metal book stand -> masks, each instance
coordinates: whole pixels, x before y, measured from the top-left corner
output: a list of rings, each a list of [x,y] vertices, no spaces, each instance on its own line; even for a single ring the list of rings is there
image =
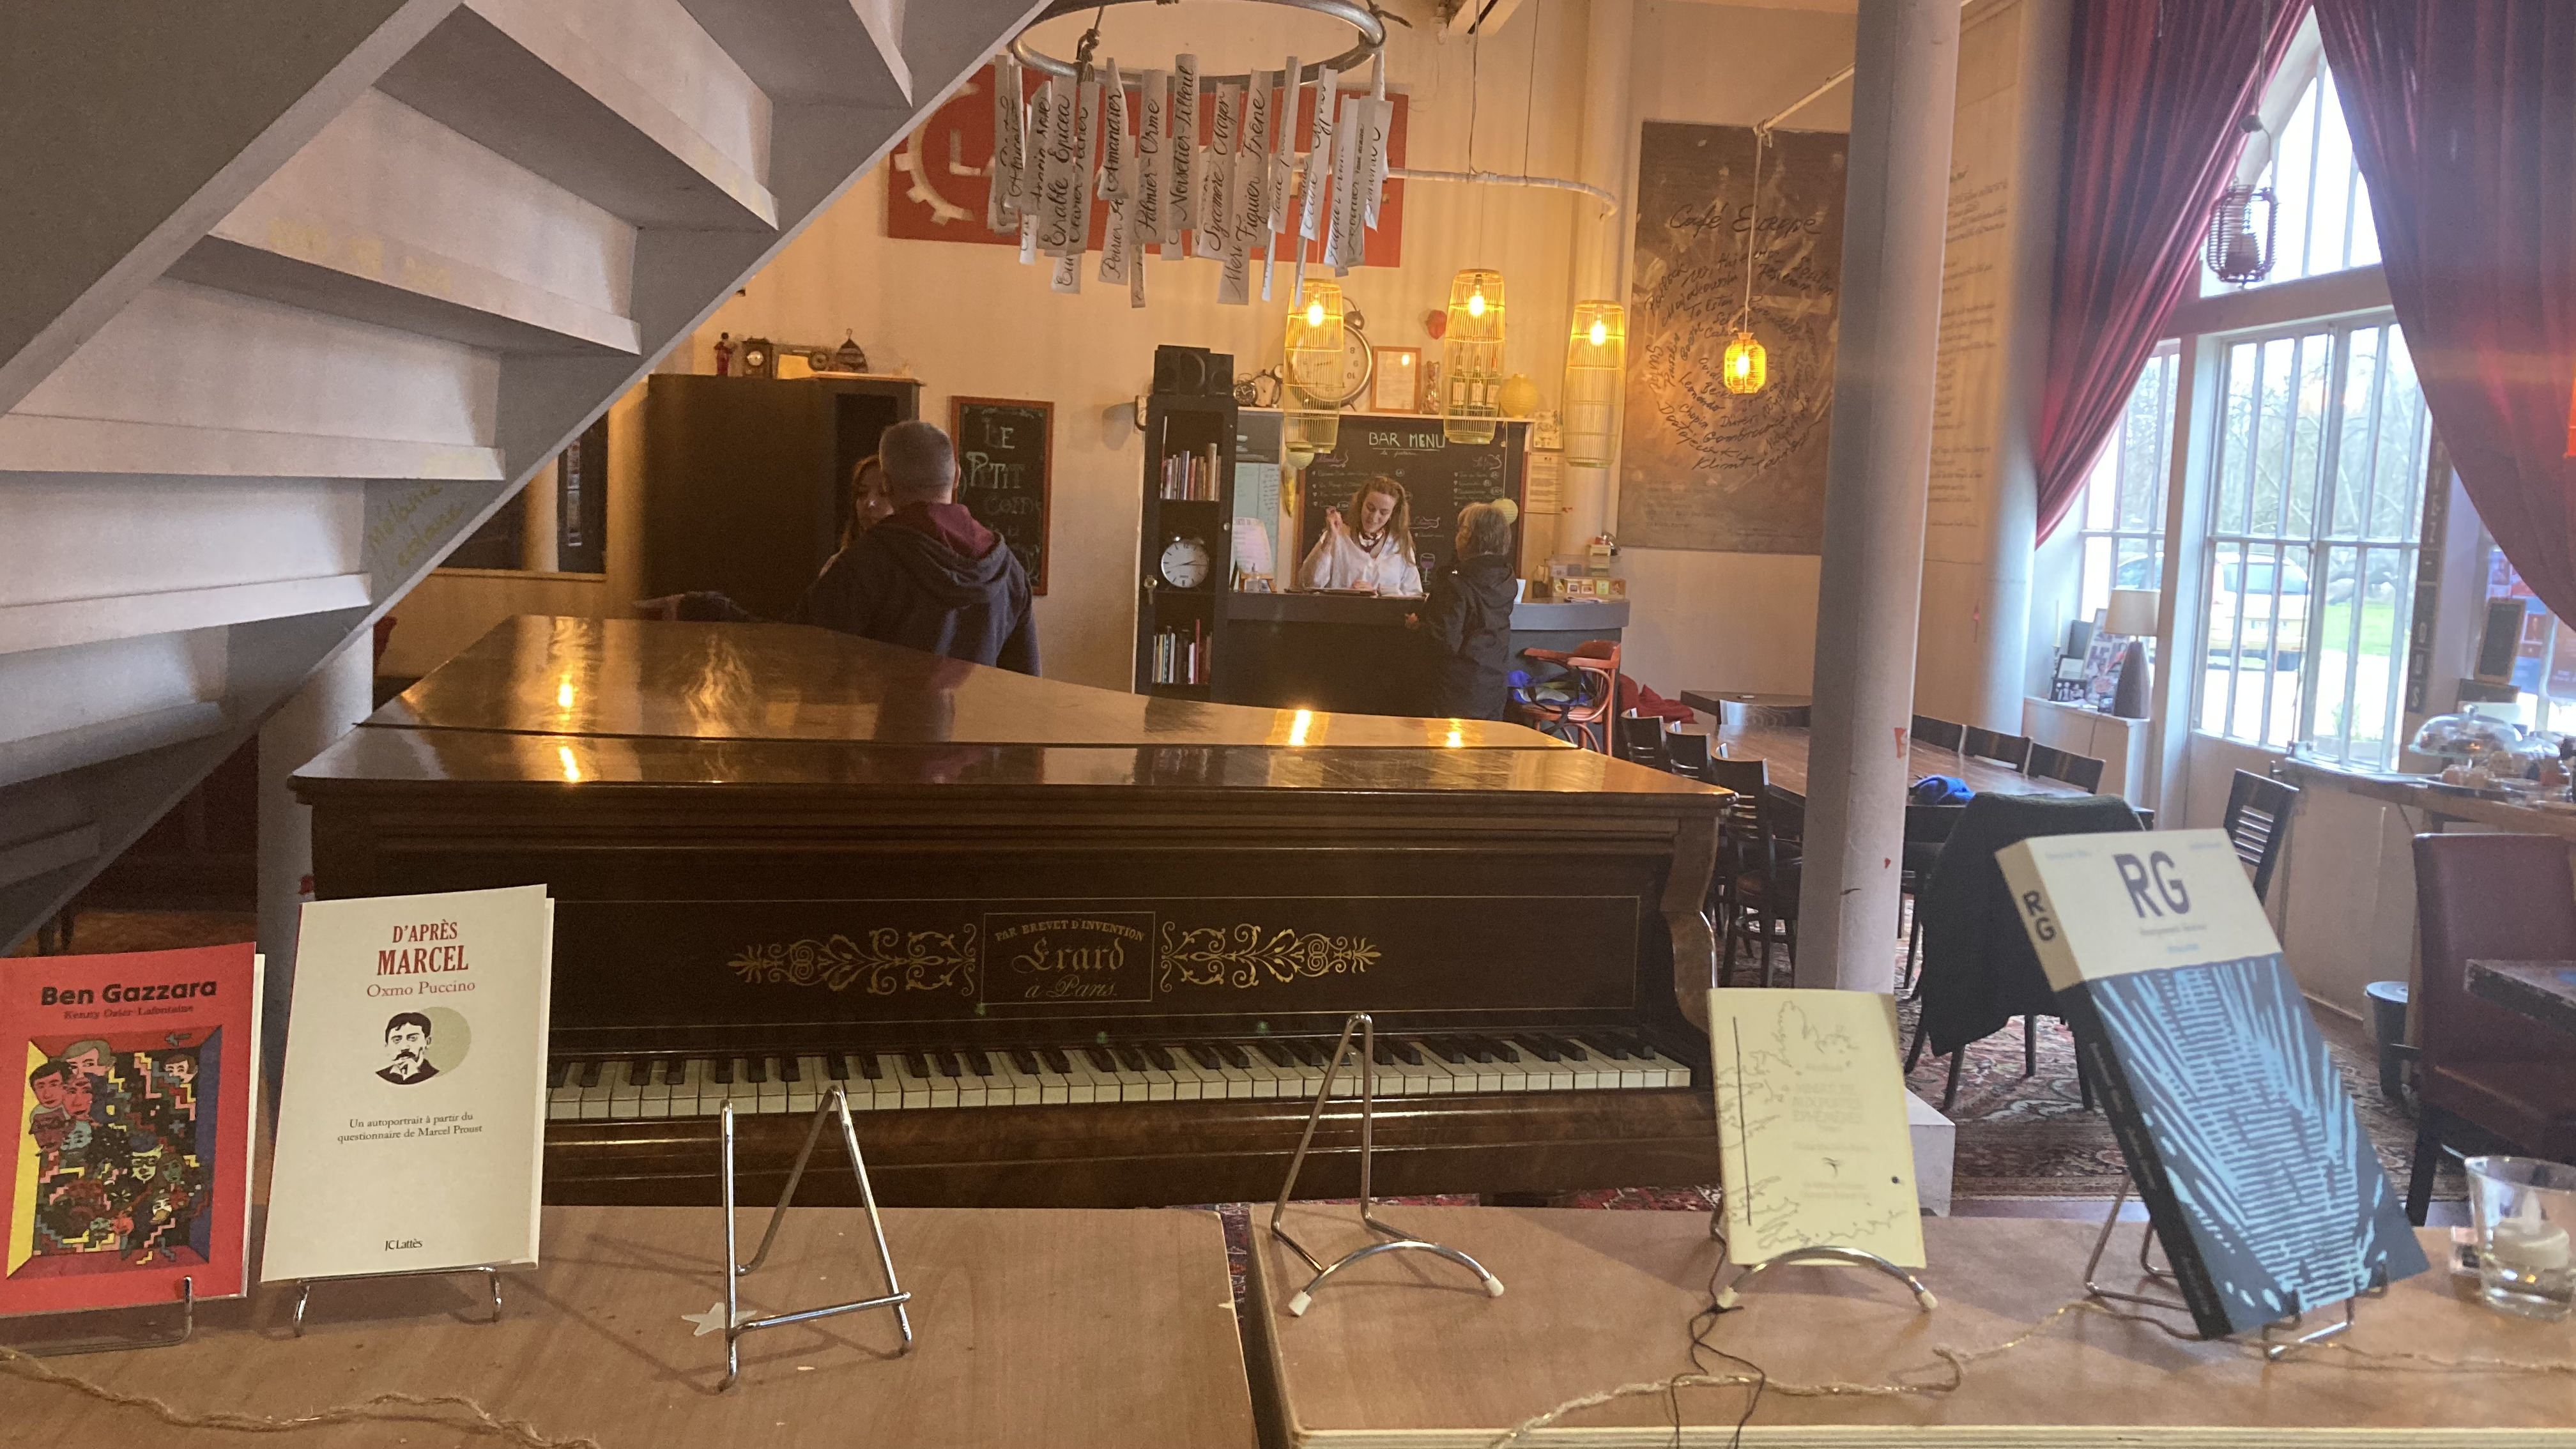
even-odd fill
[[[1290,1316],[1303,1316],[1317,1291],[1336,1273],[1366,1258],[1389,1252],[1424,1251],[1458,1264],[1475,1273],[1489,1296],[1500,1297],[1504,1284],[1473,1258],[1455,1248],[1415,1237],[1376,1218],[1371,1181],[1371,1161],[1373,1153],[1374,1033],[1372,1016],[1359,1012],[1348,1019],[1325,1070],[1304,1133],[1293,1156],[1271,1216],[1269,1230],[1316,1270],[1315,1277],[1285,1305]],[[1283,1225],[1284,1214],[1355,1033],[1361,1038],[1358,1061],[1361,1137],[1359,1168],[1359,1204],[1361,1225],[1388,1240],[1369,1243],[1328,1264],[1296,1240]]]
[[[177,1331],[135,1337],[104,1333],[75,1338],[27,1343],[0,1344],[13,1354],[34,1357],[70,1356],[87,1353],[176,1346],[187,1342],[193,1333],[194,1292],[192,1275],[181,1278],[178,1301],[182,1311]],[[42,1322],[57,1322],[95,1313],[131,1313],[156,1306],[147,1304],[72,1310],[40,1316]]]
[[[296,1280],[297,1292],[292,1314],[293,1336],[303,1337],[307,1304],[313,1288],[317,1283],[358,1281],[364,1279],[396,1279],[430,1277],[475,1273],[484,1275],[491,1308],[490,1323],[500,1323],[502,1314],[501,1282],[498,1267],[490,1264],[447,1268],[430,1268],[393,1272],[335,1275]]]
[[[2333,1338],[2350,1330],[2355,1322],[2356,1303],[2363,1297],[2377,1298],[2386,1295],[2388,1284],[2383,1267],[2365,1291],[2346,1299],[2342,1318],[2293,1337],[2282,1337],[2302,1327],[2307,1307],[2292,1293],[2290,1314],[2263,1326],[2258,1340],[2267,1361],[2278,1361],[2295,1349]],[[2129,1196],[2130,1180],[2125,1172],[2084,1270],[2086,1297],[2099,1302],[2189,1314],[2189,1306],[2181,1301],[2116,1291],[2102,1286],[2095,1279],[2121,1211]],[[2141,1236],[2137,1257],[2142,1276],[2158,1283],[2179,1284],[2175,1274],[2152,1263],[2149,1253],[2158,1236],[2152,1223],[2147,1223]],[[2215,1336],[2181,1328],[2149,1314],[2127,1314],[2178,1339],[2197,1342],[2212,1341]]]
[[[1800,1263],[1832,1263],[1871,1268],[1898,1281],[1910,1291],[1922,1312],[1928,1313],[1938,1309],[1938,1299],[1915,1274],[1876,1253],[1856,1248],[1817,1244],[1789,1249],[1766,1259],[1742,1265],[1736,1276],[1716,1297],[1720,1309],[1736,1308],[1740,1291],[1749,1287],[1756,1276],[1776,1266]],[[1710,1237],[1724,1244],[1724,1201],[1722,1190],[1710,1221]]]
[[[899,1354],[909,1354],[915,1341],[906,1306],[912,1295],[900,1288],[844,1089],[835,1085],[820,1102],[757,1251],[748,1263],[739,1262],[736,1237],[735,1108],[729,1100],[720,1109],[720,1146],[725,1255],[728,1271],[724,1286],[726,1370],[718,1391],[730,1389],[739,1378],[738,1344],[743,1333],[878,1308],[893,1307],[902,1338]],[[886,1295],[799,1311],[745,1316],[739,1308],[739,1280],[758,1269],[769,1254],[828,1118],[837,1116],[841,1134],[862,1198],[887,1288]]]

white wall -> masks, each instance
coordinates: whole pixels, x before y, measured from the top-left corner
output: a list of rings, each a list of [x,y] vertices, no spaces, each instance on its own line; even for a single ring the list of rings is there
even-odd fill
[[[1818,557],[1630,548],[1622,551],[1633,611],[1624,662],[1628,672],[1666,695],[1701,686],[1762,692],[1807,693],[1812,680]],[[1636,20],[1632,124],[1649,120],[1745,126],[1766,119],[1851,62],[1856,24],[1852,15],[1783,9],[1704,5],[1686,0],[1640,0]],[[1804,109],[1785,125],[1795,129],[1842,131],[1850,126],[1847,84]],[[1628,188],[1634,186],[1633,133]]]

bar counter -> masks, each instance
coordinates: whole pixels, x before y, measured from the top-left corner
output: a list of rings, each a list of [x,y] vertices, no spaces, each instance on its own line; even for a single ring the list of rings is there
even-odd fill
[[[1217,697],[1221,702],[1373,714],[1414,715],[1421,713],[1423,645],[1404,623],[1427,607],[1427,599],[1303,593],[1233,593],[1225,596],[1227,659],[1220,667]],[[1620,641],[1630,609],[1625,600],[1518,603],[1512,614],[1513,668],[1532,668],[1522,654],[1532,648],[1569,651],[1590,640]]]

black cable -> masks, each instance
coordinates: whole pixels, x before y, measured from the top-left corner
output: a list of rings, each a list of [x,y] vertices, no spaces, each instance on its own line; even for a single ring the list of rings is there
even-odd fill
[[[1713,1356],[1750,1372],[1754,1379],[1744,1410],[1736,1422],[1730,1441],[1730,1449],[1741,1449],[1743,1432],[1757,1408],[1768,1383],[1768,1371],[1753,1361],[1707,1341],[1721,1317],[1738,1309],[1721,1304],[1718,1280],[1728,1265],[1731,1247],[1723,1232],[1712,1232],[1721,1249],[1708,1284],[1708,1303],[1689,1320],[1690,1354],[1694,1372],[1706,1376],[1711,1370],[1703,1355]],[[1679,1395],[1682,1375],[1675,1375],[1666,1388],[1672,1423],[1672,1447],[1680,1449],[1683,1427]]]

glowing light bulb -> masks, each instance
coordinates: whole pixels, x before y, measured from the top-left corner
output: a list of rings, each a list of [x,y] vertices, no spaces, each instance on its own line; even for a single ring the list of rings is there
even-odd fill
[[[1320,298],[1310,302],[1306,310],[1306,323],[1312,327],[1323,327],[1326,316],[1325,308]]]
[[[1479,290],[1471,294],[1467,304],[1467,311],[1471,317],[1480,317],[1484,314],[1487,305],[1483,292]]]
[[[1605,321],[1596,319],[1591,324],[1587,334],[1590,345],[1597,347],[1607,345],[1608,331]]]

